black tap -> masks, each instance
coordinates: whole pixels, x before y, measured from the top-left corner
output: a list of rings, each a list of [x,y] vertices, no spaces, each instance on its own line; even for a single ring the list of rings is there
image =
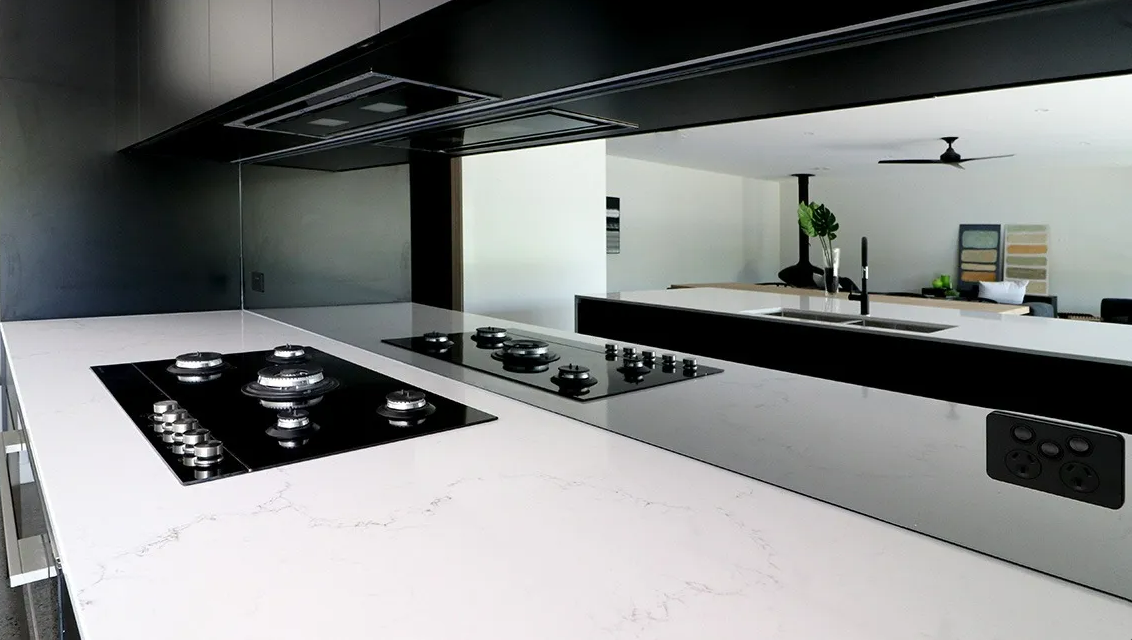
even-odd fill
[[[869,271],[868,262],[868,242],[867,237],[862,237],[861,242],[862,278],[859,295],[850,295],[849,299],[854,301],[859,300],[861,304],[861,315],[866,316],[870,314],[869,307],[868,282]]]

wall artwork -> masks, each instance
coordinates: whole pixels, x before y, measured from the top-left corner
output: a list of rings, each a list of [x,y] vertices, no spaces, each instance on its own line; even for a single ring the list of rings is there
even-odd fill
[[[1002,281],[1002,226],[998,224],[964,224],[959,226],[958,289],[967,290],[977,287],[979,282]]]
[[[1049,295],[1049,264],[1048,259],[1049,237],[1049,225],[1035,224],[1005,225],[1004,275],[1007,280],[1028,280],[1027,293],[1042,295]]]
[[[620,254],[620,198],[616,197],[606,197],[606,204],[607,208],[606,217],[606,254]]]

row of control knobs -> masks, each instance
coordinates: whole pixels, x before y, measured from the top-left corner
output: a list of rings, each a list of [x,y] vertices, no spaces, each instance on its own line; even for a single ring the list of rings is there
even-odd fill
[[[649,350],[644,350],[638,355],[637,349],[633,347],[623,347],[622,352],[623,360],[627,363],[651,367],[656,361],[656,352]],[[667,369],[675,369],[677,357],[673,354],[662,354],[661,359],[662,366]],[[685,372],[693,372],[699,367],[696,358],[682,358],[682,366]],[[605,348],[606,356],[615,358],[618,351],[618,345],[613,343],[606,343]]]
[[[195,419],[174,400],[163,400],[154,403],[151,421],[153,430],[172,450],[175,454],[181,455],[184,466],[199,467],[210,467],[220,463],[223,458],[224,450],[222,442],[213,438],[210,431],[200,426],[199,422]]]

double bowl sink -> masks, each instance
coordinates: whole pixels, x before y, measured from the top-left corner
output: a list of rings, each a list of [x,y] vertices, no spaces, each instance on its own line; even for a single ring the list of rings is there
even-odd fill
[[[948,325],[942,325],[908,321],[811,311],[791,309],[780,309],[764,312],[753,313],[750,315],[773,317],[778,317],[801,320],[827,323],[839,326],[848,326],[903,331],[919,333],[933,333],[955,327]]]

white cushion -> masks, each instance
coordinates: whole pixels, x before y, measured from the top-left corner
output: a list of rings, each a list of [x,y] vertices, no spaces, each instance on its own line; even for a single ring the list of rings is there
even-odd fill
[[[1028,283],[1027,279],[1020,281],[986,282],[979,282],[979,297],[991,300],[1004,304],[1022,304],[1025,296]]]

